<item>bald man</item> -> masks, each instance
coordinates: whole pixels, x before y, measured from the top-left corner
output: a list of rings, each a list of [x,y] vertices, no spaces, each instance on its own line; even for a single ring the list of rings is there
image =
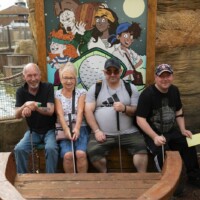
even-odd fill
[[[15,114],[16,118],[26,118],[28,129],[25,133],[24,136],[16,146],[14,150],[15,154],[17,169],[17,173],[28,173],[28,159],[32,149],[31,141],[35,145],[44,142],[45,147],[46,169],[46,173],[54,173],[56,172],[58,156],[58,148],[57,143],[55,137],[55,121],[56,119],[54,111],[54,90],[52,84],[48,83],[41,82],[41,73],[39,67],[33,63],[29,63],[24,67],[23,72],[23,77],[25,81],[25,84],[19,88],[16,93],[16,106]]]

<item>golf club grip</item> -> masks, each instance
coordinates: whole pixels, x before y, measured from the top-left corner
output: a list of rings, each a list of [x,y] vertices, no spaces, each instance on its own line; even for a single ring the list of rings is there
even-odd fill
[[[117,95],[118,94],[113,94],[112,96],[115,102],[119,102],[120,100]]]

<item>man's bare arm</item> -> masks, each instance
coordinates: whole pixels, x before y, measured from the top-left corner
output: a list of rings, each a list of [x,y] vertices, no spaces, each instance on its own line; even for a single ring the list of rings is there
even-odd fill
[[[20,107],[16,107],[15,112],[15,116],[16,118],[29,117],[31,116],[32,111],[36,111],[43,115],[51,116],[54,112],[54,104],[52,103],[47,103],[47,107],[40,107],[40,104],[37,102],[33,101],[29,101],[25,103]]]

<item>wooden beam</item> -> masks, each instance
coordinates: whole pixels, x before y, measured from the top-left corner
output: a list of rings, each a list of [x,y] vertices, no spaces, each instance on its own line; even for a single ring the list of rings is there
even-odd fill
[[[41,71],[42,79],[44,81],[48,80],[47,79],[47,71],[46,56],[47,58],[46,51],[46,42],[45,27],[44,10],[44,0],[35,0],[35,13],[36,31],[37,38],[36,42],[38,58],[38,65]]]
[[[153,83],[154,81],[154,77],[155,59],[155,51],[156,33],[156,18],[157,4],[157,0],[148,0],[148,15],[147,32],[147,44],[146,48],[147,56],[146,73],[146,85],[149,85]]]

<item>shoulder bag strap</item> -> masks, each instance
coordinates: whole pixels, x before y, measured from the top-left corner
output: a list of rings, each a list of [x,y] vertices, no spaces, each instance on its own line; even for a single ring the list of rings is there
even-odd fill
[[[125,54],[125,55],[131,65],[133,69],[134,71],[135,69],[135,67],[126,53]]]
[[[75,89],[73,90],[72,99],[72,114],[75,114]]]

